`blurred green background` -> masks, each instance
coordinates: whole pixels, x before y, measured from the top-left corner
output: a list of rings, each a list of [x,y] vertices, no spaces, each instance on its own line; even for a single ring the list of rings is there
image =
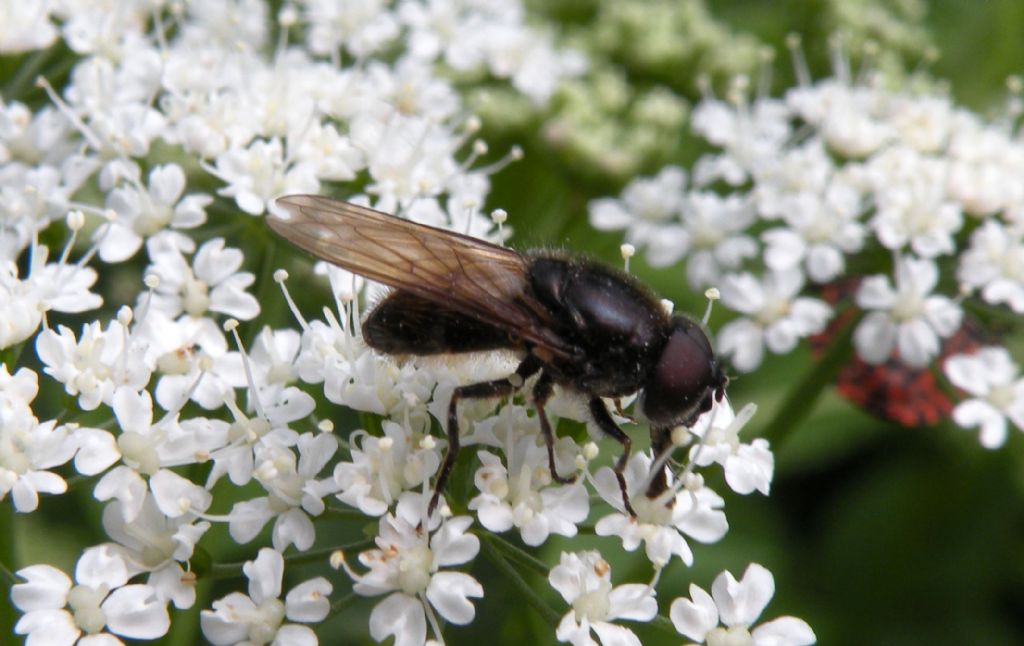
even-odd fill
[[[856,409],[826,388],[794,416],[790,430],[773,439],[777,472],[770,497],[726,495],[730,532],[718,545],[694,545],[695,565],[690,569],[675,561],[664,574],[658,591],[662,611],[693,582],[707,589],[717,573],[726,568],[739,576],[749,562],[760,562],[775,574],[777,593],[762,619],[791,613],[809,622],[823,645],[1024,644],[1024,439],[1013,433],[1005,448],[991,453],[979,447],[973,434],[946,424],[913,430],[880,421]],[[897,51],[905,69],[922,67],[947,84],[956,102],[985,114],[1003,101],[1006,76],[1024,71],[1024,4],[1018,0],[907,2],[711,0],[704,2],[652,2],[652,8],[702,10],[717,29],[702,46],[667,67],[651,64],[629,44],[645,37],[626,28],[628,20],[608,21],[601,65],[638,93],[660,85],[691,102],[699,98],[693,71],[712,65],[717,88],[730,72],[742,71],[759,44],[777,48],[775,94],[788,86],[793,76],[782,44],[787,33],[800,33],[816,79],[829,74],[825,41],[839,26],[878,42],[883,52]],[[687,166],[703,151],[687,129],[665,131],[622,171],[604,166],[594,156],[552,140],[544,126],[569,108],[563,97],[548,112],[509,120],[485,119],[484,137],[495,151],[522,144],[527,158],[495,176],[489,207],[508,210],[518,246],[553,246],[588,253],[618,265],[619,235],[594,232],[587,223],[586,204],[593,198],[617,194],[634,173],[649,174],[670,160]],[[0,505],[0,558],[12,569],[43,561],[70,571],[81,548],[103,539],[89,481],[77,481],[71,495],[43,498],[40,513],[16,516],[8,503]],[[449,644],[554,644],[553,630],[482,553],[471,570],[487,589],[473,626],[448,630]],[[219,199],[214,216],[232,239],[248,238],[248,263],[262,281],[264,314],[257,325],[284,326],[291,323],[268,272],[298,258],[251,218],[234,213],[231,204]],[[772,358],[758,373],[738,379],[729,390],[733,403],[757,402],[760,410],[749,428],[754,434],[766,426],[816,366],[805,348],[783,358]],[[537,21],[556,19],[568,41],[598,24],[615,0],[533,0],[528,6]],[[615,541],[590,537],[550,540],[538,554],[547,564],[557,563],[560,550],[598,547],[610,563],[615,583],[646,580],[651,573],[643,558],[623,553]],[[368,644],[367,615],[378,599],[343,600],[336,615],[318,629],[322,644]],[[677,268],[651,270],[638,255],[632,269],[685,311],[702,312],[702,296],[688,293]],[[375,523],[355,527],[341,514],[318,525],[318,547],[358,543],[375,531]],[[201,543],[216,563],[239,562],[255,555],[255,546],[232,546],[224,527],[215,527]],[[338,599],[348,594],[348,579],[328,569],[323,556],[289,570],[285,588],[316,574],[330,577]],[[194,644],[200,640],[195,612],[176,612],[165,644]],[[644,139],[643,122],[626,110],[602,115],[616,137]],[[198,608],[245,584],[227,575],[201,579]],[[670,631],[645,625],[636,629],[644,644],[677,644],[684,640]],[[543,576],[524,570],[523,575],[560,615],[564,606]],[[339,430],[358,426],[359,420],[341,418],[322,402],[318,414],[334,417]],[[36,401],[41,420],[59,410],[63,402]],[[12,74],[26,58],[0,58],[4,74]],[[126,270],[103,277],[108,284],[137,280]],[[5,635],[16,617],[0,602]],[[318,311],[315,293],[303,304],[306,312]],[[721,309],[712,320],[713,329],[727,319]],[[257,494],[254,489],[237,493],[239,500]],[[888,10],[900,20],[882,20]],[[21,360],[32,366],[31,350]],[[249,340],[259,328],[249,324]]]

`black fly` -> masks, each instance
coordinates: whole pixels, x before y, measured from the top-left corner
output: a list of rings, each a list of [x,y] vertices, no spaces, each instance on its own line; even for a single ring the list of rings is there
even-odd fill
[[[270,217],[267,222],[275,232],[314,256],[395,289],[369,313],[362,327],[367,345],[386,354],[425,355],[510,349],[521,357],[518,368],[507,378],[460,386],[453,391],[448,411],[448,449],[438,473],[427,515],[435,509],[459,450],[457,404],[460,399],[504,397],[520,389],[527,378],[539,373],[531,392],[547,448],[551,477],[562,484],[573,480],[559,475],[554,467],[553,434],[544,409],[555,384],[585,395],[594,423],[624,447],[614,467],[626,510],[635,516],[627,495],[623,473],[630,453],[631,439],[613,420],[602,398],[618,398],[640,391],[639,410],[650,424],[652,444],[657,455],[669,448],[672,428],[691,425],[723,395],[727,380],[700,325],[680,314],[668,316],[656,297],[633,277],[592,261],[540,252],[519,253],[478,239],[409,221],[365,207],[312,195],[292,195],[276,200],[290,217]],[[667,487],[663,473],[651,482],[645,495],[655,497]]]

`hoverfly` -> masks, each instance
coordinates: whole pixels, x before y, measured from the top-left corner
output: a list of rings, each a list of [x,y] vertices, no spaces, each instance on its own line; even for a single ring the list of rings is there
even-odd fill
[[[639,391],[639,410],[649,423],[653,448],[657,454],[670,448],[672,428],[691,424],[723,397],[727,379],[704,332],[696,322],[680,314],[669,316],[651,291],[629,275],[592,261],[543,251],[522,253],[451,231],[426,226],[362,206],[313,195],[291,195],[275,201],[288,215],[268,217],[270,228],[307,253],[395,289],[368,314],[361,328],[366,342],[373,350],[392,355],[429,355],[508,350],[519,355],[518,368],[506,378],[458,386],[453,392],[448,409],[446,454],[438,472],[427,513],[434,511],[459,451],[458,400],[510,396],[537,374],[531,393],[546,445],[552,479],[562,484],[574,481],[556,473],[552,429],[544,411],[555,384],[585,396],[594,424],[624,447],[614,467],[626,511],[635,516],[627,494],[624,475],[632,441],[611,416],[603,398],[619,398]],[[666,489],[664,473],[650,483],[646,495],[654,497]]]

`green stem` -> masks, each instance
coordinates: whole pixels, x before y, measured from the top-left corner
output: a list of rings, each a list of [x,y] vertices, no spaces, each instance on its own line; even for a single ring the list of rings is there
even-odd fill
[[[835,378],[850,359],[854,352],[852,344],[853,331],[860,318],[856,317],[847,322],[844,327],[838,330],[826,352],[816,361],[811,363],[811,367],[791,389],[788,396],[762,431],[761,436],[770,441],[774,445],[781,444],[790,433],[799,428],[813,410],[822,393],[833,384]]]
[[[481,542],[484,555],[502,574],[506,580],[513,584],[519,591],[521,596],[538,612],[549,625],[556,626],[560,620],[560,615],[547,604],[527,581],[521,576],[520,571],[511,564],[494,545],[495,537],[485,533]]]
[[[498,535],[485,532],[479,532],[477,536],[484,536],[490,540],[493,547],[503,552],[504,556],[520,564],[533,570],[537,573],[546,577],[550,569],[548,565],[536,557]]]
[[[327,547],[298,554],[284,556],[285,562],[290,565],[314,562],[327,559],[338,550],[345,552],[358,552],[373,545],[373,540],[368,539],[341,546]],[[232,562],[228,563],[212,564],[208,572],[201,578],[210,579],[220,579],[240,577],[245,562]]]
[[[331,604],[330,611],[330,615],[332,616],[340,612],[352,604],[358,597],[355,593],[350,592]]]
[[[15,567],[16,557],[14,541],[14,512],[10,501],[4,501],[0,506],[0,574],[3,580],[4,599],[9,598],[9,587],[18,581],[11,568]],[[0,603],[0,635],[12,635],[16,620],[16,616],[13,606],[9,603]]]

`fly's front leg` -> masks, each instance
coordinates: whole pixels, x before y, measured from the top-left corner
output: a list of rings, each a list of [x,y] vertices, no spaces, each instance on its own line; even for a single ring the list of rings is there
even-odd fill
[[[556,482],[562,484],[570,484],[576,480],[575,474],[567,478],[558,475],[556,468],[554,454],[554,435],[545,411],[545,405],[553,392],[553,381],[547,373],[542,373],[535,384],[533,392],[534,406],[537,412],[546,446],[549,460],[549,469],[552,479]]]
[[[613,469],[621,491],[625,510],[635,518],[636,514],[629,500],[624,475],[624,471],[629,459],[631,447],[631,441],[627,434],[616,424],[608,412],[606,404],[600,398],[596,397],[589,401],[589,408],[594,421],[602,431],[623,445],[623,453],[615,464]]]
[[[529,356],[520,363],[515,373],[506,378],[456,387],[452,394],[448,410],[447,433],[448,445],[444,459],[439,469],[433,493],[427,509],[427,517],[431,515],[436,508],[458,454],[460,446],[460,437],[458,425],[457,404],[460,399],[485,399],[508,396],[519,389],[527,378],[539,370],[540,364],[535,357]]]
[[[659,464],[664,453],[672,450],[671,428],[655,428],[651,427],[650,432],[653,459],[652,466]],[[663,465],[652,478],[646,492],[646,496],[651,499],[656,499],[668,489],[667,475]],[[669,504],[674,504],[675,497],[669,498]]]

